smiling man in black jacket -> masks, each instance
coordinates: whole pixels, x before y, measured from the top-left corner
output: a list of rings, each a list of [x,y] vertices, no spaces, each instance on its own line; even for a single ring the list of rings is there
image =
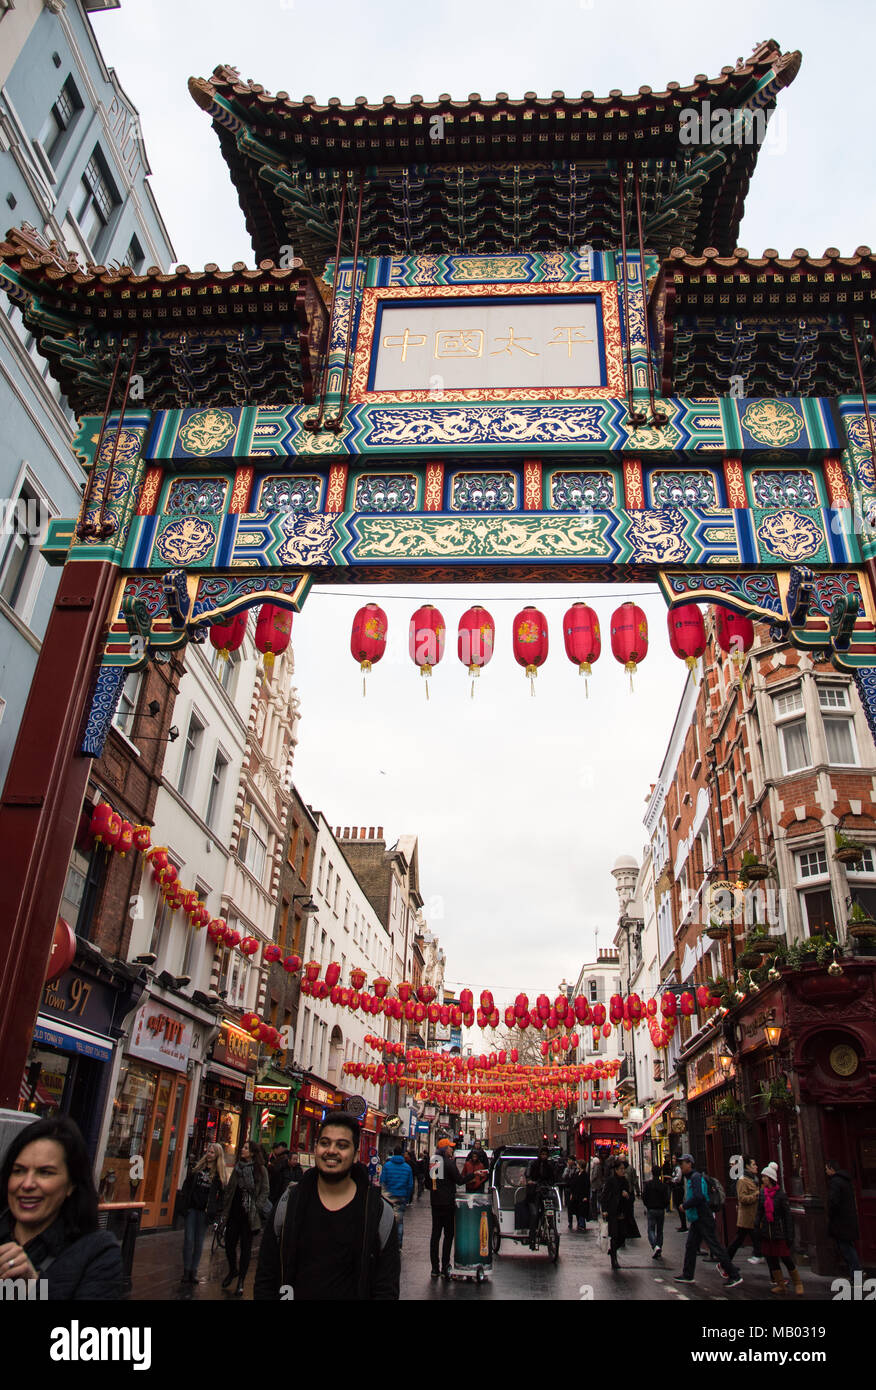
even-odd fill
[[[369,1179],[366,1169],[356,1161],[361,1127],[350,1115],[339,1111],[327,1113],[317,1133],[315,1168],[307,1171],[299,1184],[288,1186],[265,1227],[254,1288],[254,1300],[281,1300],[290,1296],[303,1301],[397,1300],[399,1296],[400,1260],[395,1220],[392,1209]]]

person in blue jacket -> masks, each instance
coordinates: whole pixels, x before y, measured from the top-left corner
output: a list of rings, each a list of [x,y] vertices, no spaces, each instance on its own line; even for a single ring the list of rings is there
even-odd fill
[[[398,1145],[389,1159],[384,1163],[381,1176],[381,1189],[384,1196],[390,1203],[395,1212],[398,1235],[399,1248],[402,1249],[404,1213],[405,1209],[411,1202],[414,1186],[414,1176],[410,1165],[405,1158],[402,1146]]]
[[[679,1161],[685,1184],[685,1196],[683,1209],[686,1213],[689,1228],[685,1248],[682,1274],[675,1276],[675,1282],[694,1283],[697,1255],[702,1239],[712,1253],[726,1282],[725,1287],[729,1289],[743,1283],[740,1273],[717,1238],[715,1219],[709,1205],[707,1185],[701,1172],[696,1169],[693,1154],[682,1154]]]

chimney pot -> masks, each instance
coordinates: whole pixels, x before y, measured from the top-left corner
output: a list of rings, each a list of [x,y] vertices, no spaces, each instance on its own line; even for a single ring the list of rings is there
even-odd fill
[[[353,826],[351,831],[351,835],[352,839],[356,839],[358,832],[357,827]]]
[[[374,827],[369,827],[369,838],[373,839],[375,836],[375,831]]]
[[[366,835],[366,827],[362,826],[360,830],[360,838],[363,839],[367,838]]]
[[[349,826],[344,828],[343,838],[348,839],[350,836],[350,830]]]
[[[378,827],[377,832],[377,836],[379,839],[383,839],[383,833],[384,835],[383,827]]]

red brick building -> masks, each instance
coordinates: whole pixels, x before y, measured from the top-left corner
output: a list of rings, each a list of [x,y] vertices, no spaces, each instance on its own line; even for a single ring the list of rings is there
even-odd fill
[[[772,638],[763,626],[739,670],[718,650],[711,621],[701,684],[694,696],[689,686],[682,703],[686,729],[676,724],[674,768],[664,768],[666,791],[662,820],[651,843],[665,837],[666,869],[657,886],[658,930],[673,932],[673,950],[663,956],[663,980],[683,990],[711,980],[722,992],[727,1012],[681,1020],[678,1064],[685,1083],[687,1131],[683,1141],[713,1173],[727,1175],[732,1153],[752,1152],[762,1164],[775,1158],[794,1210],[798,1243],[818,1271],[833,1270],[836,1255],[826,1231],[824,1157],[835,1157],[852,1174],[862,1231],[860,1248],[865,1264],[876,1258],[876,959],[853,919],[876,914],[876,751],[851,678]],[[837,834],[854,839],[861,847],[853,863],[838,857]],[[726,1217],[731,1230],[736,1216],[731,1200]]]

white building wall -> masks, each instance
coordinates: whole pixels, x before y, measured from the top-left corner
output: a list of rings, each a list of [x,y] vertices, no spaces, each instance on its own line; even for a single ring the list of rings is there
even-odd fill
[[[341,985],[349,986],[351,969],[361,967],[367,975],[365,988],[370,994],[374,978],[383,975],[396,983],[392,970],[392,950],[390,937],[353,873],[323,814],[317,816],[319,830],[315,849],[317,869],[313,897],[320,910],[306,923],[304,961],[318,960],[321,979],[329,962],[336,961],[341,967]],[[364,1040],[368,1034],[391,1038],[399,1035],[383,1014],[373,1016],[344,1009],[325,1000],[302,996],[295,1056],[297,1064],[339,1089],[356,1090],[375,1108],[379,1105],[379,1087],[360,1078],[343,1078],[343,1062],[378,1063],[384,1055],[366,1046]]]

